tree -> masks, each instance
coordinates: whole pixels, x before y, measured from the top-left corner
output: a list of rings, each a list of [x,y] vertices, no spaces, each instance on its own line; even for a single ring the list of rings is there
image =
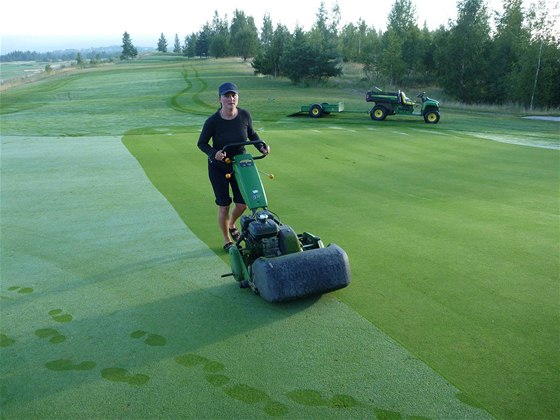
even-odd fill
[[[182,51],[178,35],[176,33],[175,35],[174,45],[173,52],[179,54],[182,52]]]
[[[227,56],[229,49],[229,35],[230,35],[228,22],[226,15],[223,19],[219,16],[217,10],[214,13],[211,29],[211,33],[209,41],[209,54],[215,57],[215,58],[219,58]]]
[[[387,30],[383,37],[383,54],[381,60],[381,67],[384,74],[389,77],[390,81],[400,83],[406,75],[410,76],[420,66],[416,65],[421,61],[417,54],[418,41],[420,37],[420,32],[416,24],[416,11],[410,0],[395,0],[388,17]]]
[[[333,8],[331,17],[327,12],[322,1],[319,10],[316,16],[316,20],[307,38],[310,56],[307,61],[311,64],[308,66],[306,78],[313,80],[318,84],[328,78],[342,74],[341,57],[338,51],[338,27],[340,19],[340,12],[337,3]]]
[[[342,29],[339,44],[343,62],[358,61],[359,53],[361,46],[361,40],[357,29],[355,25],[351,23],[345,25]]]
[[[244,13],[237,10],[235,10],[230,29],[231,49],[231,53],[242,57],[246,61],[248,57],[256,54],[259,45],[257,28],[252,17],[246,17]]]
[[[442,79],[444,73],[445,75],[445,67],[448,61],[446,53],[450,50],[449,42],[450,44],[450,31],[446,29],[443,25],[440,25],[432,35],[434,49],[433,54],[434,68],[435,70],[441,85],[443,86]]]
[[[539,2],[531,6],[528,15],[528,25],[531,36],[530,43],[522,60],[523,69],[521,72],[524,82],[523,86],[529,87],[528,98],[529,108],[532,109],[535,103],[542,106],[556,107],[560,106],[560,61],[560,40],[557,28],[560,27],[559,15],[552,11],[560,9],[560,4],[556,1],[554,5],[549,4],[543,0],[539,0]]]
[[[281,66],[282,72],[295,84],[302,82],[314,81],[317,85],[329,77],[338,76],[342,73],[339,61],[340,57],[335,48],[327,48],[323,49],[316,41],[312,41],[311,35],[304,33],[301,27],[297,27],[292,38],[281,59]]]
[[[335,2],[332,12],[332,17],[326,10],[324,2],[321,2],[319,9],[316,15],[316,19],[312,28],[309,34],[310,38],[309,39],[311,43],[323,48],[331,48],[336,46],[338,35],[338,27],[340,20],[340,11],[338,6]]]
[[[372,81],[381,78],[381,68],[380,63],[382,54],[381,37],[380,33],[376,32],[374,28],[368,29],[365,24],[365,22],[361,22],[359,28],[360,38],[364,40],[361,43],[358,61],[364,64],[363,71],[368,81]]]
[[[182,52],[184,56],[191,57],[195,57],[196,55],[196,47],[198,39],[198,34],[194,33],[189,36],[186,36],[184,40],[184,44],[182,48]]]
[[[425,22],[420,34],[417,42],[416,53],[417,58],[415,71],[417,76],[421,77],[421,80],[423,84],[434,82],[436,81],[435,72],[436,67],[435,60],[435,55],[436,45],[434,39],[434,32],[430,32]]]
[[[521,67],[520,58],[528,47],[530,35],[527,29],[523,27],[524,15],[522,7],[522,0],[503,0],[503,14],[496,14],[496,34],[492,43],[491,54],[488,58],[490,62],[489,71],[489,78],[492,82],[489,86],[488,99],[490,102],[501,103],[508,101],[519,101],[519,93],[515,86]]]
[[[487,74],[487,59],[490,47],[490,30],[488,13],[483,0],[460,0],[457,5],[458,11],[457,21],[452,23],[444,50],[440,51],[439,76],[445,90],[457,98],[467,103],[482,103],[486,97],[488,83]]]
[[[157,51],[164,53],[166,53],[168,44],[166,39],[163,33],[161,33],[160,37],[157,44]]]
[[[350,23],[345,25],[340,32],[339,39],[339,50],[343,61],[348,62],[350,61],[363,63],[365,58],[363,53],[369,29],[364,21],[360,18],[356,24]],[[372,30],[376,36],[375,30],[372,29]]]
[[[196,42],[195,52],[196,56],[203,57],[208,57],[210,54],[210,43],[212,36],[212,30],[207,22],[203,27],[201,32],[199,32],[197,41]]]
[[[294,84],[313,81],[317,84],[330,77],[337,76],[342,73],[341,63],[341,57],[338,51],[338,27],[340,16],[338,5],[333,8],[333,18],[329,16],[322,1],[317,15],[317,19],[310,33],[305,33],[299,25],[292,36],[284,25],[278,25],[271,38],[267,31],[266,39],[269,46],[264,48],[252,61],[252,65],[256,73],[273,75],[275,77],[283,75],[289,78]]]
[[[123,35],[122,42],[123,42],[122,47],[122,52],[120,56],[121,61],[122,60],[127,60],[135,58],[138,54],[137,50],[132,43],[132,41],[130,35],[125,31]]]
[[[263,48],[268,48],[271,46],[274,34],[273,25],[269,14],[267,12],[263,18],[262,27],[260,37],[260,42]]]
[[[253,60],[252,63],[255,73],[269,75],[276,77],[280,76],[281,72],[281,61],[287,47],[290,43],[291,35],[287,27],[280,24],[278,24],[273,34],[269,47],[265,48],[258,53]]]
[[[84,61],[80,52],[78,52],[76,56],[76,63],[78,67],[83,67],[84,65]]]
[[[281,71],[286,76],[295,84],[299,83],[309,76],[309,68],[313,65],[312,52],[306,35],[302,28],[297,26],[291,39],[284,53],[281,58]]]

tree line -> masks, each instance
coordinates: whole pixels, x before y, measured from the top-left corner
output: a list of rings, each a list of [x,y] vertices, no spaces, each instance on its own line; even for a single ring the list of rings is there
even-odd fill
[[[47,62],[71,61],[77,59],[78,54],[90,60],[109,60],[115,57],[115,54],[119,54],[120,48],[118,47],[104,47],[106,48],[76,49],[70,49],[45,52],[15,50],[0,56],[0,62],[28,61]]]
[[[522,0],[503,0],[502,12],[490,11],[484,0],[458,0],[456,19],[434,30],[418,26],[415,7],[411,0],[394,0],[385,31],[376,30],[361,19],[356,23],[340,24],[340,10],[337,2],[330,11],[321,3],[312,27],[308,32],[297,26],[292,33],[281,22],[274,27],[270,15],[265,15],[259,32],[252,16],[235,9],[231,21],[215,12],[211,21],[204,24],[199,31],[187,35],[182,41],[175,35],[172,51],[168,51],[168,42],[162,32],[156,48],[162,52],[172,52],[190,57],[216,57],[238,56],[246,60],[250,59],[255,73],[277,77],[286,77],[296,84],[319,84],[330,78],[342,74],[342,62],[355,62],[363,65],[364,76],[370,84],[381,86],[439,85],[449,95],[464,103],[521,104],[527,107],[560,107],[560,47],[558,16],[553,14],[554,6],[549,2],[541,0],[525,9]]]
[[[376,30],[361,19],[356,23],[340,24],[340,10],[337,2],[330,11],[321,3],[312,27],[308,32],[297,26],[292,32],[281,23],[274,26],[269,15],[264,16],[260,31],[252,17],[236,9],[230,22],[215,11],[211,21],[204,24],[200,30],[184,37],[182,41],[176,33],[171,49],[163,32],[157,42],[157,51],[171,52],[189,57],[220,57],[237,56],[250,61],[255,73],[277,77],[286,77],[296,84],[320,84],[333,77],[341,75],[344,61],[362,64],[364,78],[369,85],[385,87],[440,86],[451,97],[465,103],[518,104],[528,107],[556,108],[560,106],[560,40],[558,15],[553,13],[560,8],[558,1],[538,0],[528,8],[524,8],[522,0],[502,0],[502,12],[488,10],[485,0],[458,0],[457,5],[457,18],[434,30],[418,26],[416,11],[412,0],[394,0],[388,17],[386,31]],[[49,61],[77,59],[76,49],[53,53],[43,53],[15,51],[0,57],[1,61]],[[133,44],[130,34],[124,32],[120,56],[122,60],[136,58],[139,50]],[[81,56],[96,60],[117,56],[119,51],[82,51]]]

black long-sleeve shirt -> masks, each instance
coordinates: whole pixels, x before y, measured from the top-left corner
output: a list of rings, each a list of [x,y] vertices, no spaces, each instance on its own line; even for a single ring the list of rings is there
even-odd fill
[[[229,120],[222,118],[219,111],[210,116],[205,122],[201,131],[197,145],[199,149],[207,155],[210,163],[222,166],[224,163],[215,161],[215,155],[217,151],[221,150],[228,144],[247,141],[248,139],[253,141],[260,140],[258,133],[254,130],[250,113],[246,110],[241,108],[237,108],[238,112],[237,116],[233,119]],[[240,146],[227,149],[227,155],[230,157],[245,152],[244,147]],[[259,150],[266,144],[262,142],[254,145]],[[212,138],[212,147],[209,143]]]

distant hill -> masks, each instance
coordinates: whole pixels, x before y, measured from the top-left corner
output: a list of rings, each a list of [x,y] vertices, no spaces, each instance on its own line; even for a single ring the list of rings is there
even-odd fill
[[[92,59],[106,59],[120,55],[122,51],[122,46],[115,45],[115,46],[85,48],[81,49],[69,49],[49,51],[50,52],[24,51],[16,50],[6,54],[0,55],[0,62],[29,61],[51,62],[72,60],[76,59],[77,54],[80,53],[85,60]],[[148,47],[136,47],[139,53],[154,51],[156,48]]]

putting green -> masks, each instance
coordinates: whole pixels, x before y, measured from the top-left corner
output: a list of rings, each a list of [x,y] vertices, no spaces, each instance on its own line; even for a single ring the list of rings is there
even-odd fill
[[[229,267],[187,228],[165,198],[152,185],[118,137],[2,137],[1,362],[0,360],[2,418],[151,418],[156,417],[223,418],[302,417],[325,418],[488,418],[488,413],[464,403],[460,392],[353,310],[330,295],[287,305],[270,305],[221,276]]]

